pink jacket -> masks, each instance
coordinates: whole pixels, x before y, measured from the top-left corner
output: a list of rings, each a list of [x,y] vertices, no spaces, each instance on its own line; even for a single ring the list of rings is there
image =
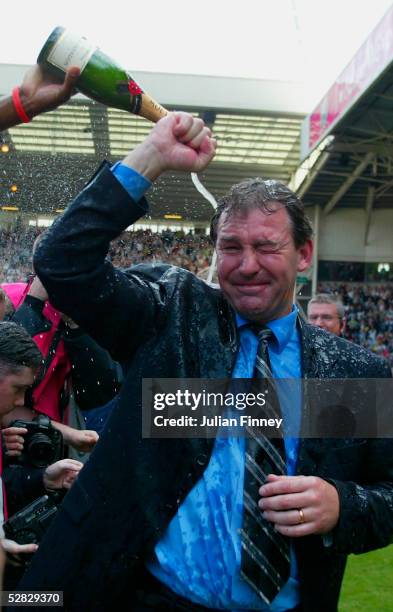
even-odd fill
[[[71,371],[71,363],[66,351],[63,339],[60,339],[55,348],[53,358],[43,378],[33,392],[34,409],[48,416],[55,421],[61,421],[60,406],[60,395],[65,385]],[[44,359],[46,359],[54,336],[61,321],[61,313],[57,310],[46,300],[42,313],[42,316],[51,323],[51,328],[47,331],[37,334],[33,338],[41,352]],[[22,304],[27,294],[28,288],[28,283],[4,283],[1,286],[11,301],[16,311]]]

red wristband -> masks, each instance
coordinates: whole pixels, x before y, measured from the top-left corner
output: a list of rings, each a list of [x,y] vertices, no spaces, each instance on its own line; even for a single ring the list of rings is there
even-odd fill
[[[25,109],[23,107],[20,97],[19,87],[15,87],[12,92],[12,98],[14,106],[15,109],[19,117],[23,123],[29,123],[31,120],[26,113]]]

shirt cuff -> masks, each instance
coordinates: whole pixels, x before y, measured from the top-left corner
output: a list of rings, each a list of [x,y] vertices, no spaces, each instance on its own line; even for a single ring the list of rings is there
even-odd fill
[[[111,171],[120,183],[136,203],[140,200],[148,189],[151,187],[152,183],[147,178],[140,174],[135,170],[119,162],[118,162],[112,166]]]

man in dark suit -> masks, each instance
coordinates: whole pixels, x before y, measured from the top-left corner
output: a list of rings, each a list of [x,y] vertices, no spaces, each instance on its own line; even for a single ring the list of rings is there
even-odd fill
[[[216,247],[219,289],[212,287],[185,270],[165,265],[138,265],[126,271],[115,270],[106,259],[110,241],[149,210],[142,192],[165,170],[201,171],[214,156],[215,143],[201,121],[181,112],[161,120],[143,143],[112,169],[106,163],[53,227],[37,249],[35,267],[54,305],[86,329],[116,359],[130,363],[118,404],[91,458],[68,495],[19,588],[64,590],[67,610],[104,611],[115,605],[124,610],[199,610],[228,609],[330,611],[336,610],[347,555],[387,545],[393,535],[393,451],[391,441],[374,439],[326,440],[301,439],[301,420],[306,404],[299,389],[281,404],[282,416],[292,422],[295,435],[273,443],[262,434],[247,438],[142,439],[142,378],[258,378],[263,370],[263,378],[382,378],[390,375],[387,365],[361,348],[300,321],[292,301],[297,272],[305,271],[312,258],[311,228],[298,197],[277,181],[248,180],[236,186],[222,199],[212,221],[211,234]]]

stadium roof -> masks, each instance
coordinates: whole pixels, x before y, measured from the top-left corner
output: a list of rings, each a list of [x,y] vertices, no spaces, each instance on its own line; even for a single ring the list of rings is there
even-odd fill
[[[301,121],[304,117],[301,88],[299,84],[213,77],[194,77],[187,75],[155,75],[134,73],[136,80],[144,84],[145,89],[170,109],[184,109],[199,115],[211,126],[218,141],[218,150],[215,160],[201,176],[201,180],[215,196],[220,196],[234,183],[256,175],[288,181],[299,162]],[[33,122],[16,127],[3,134],[3,139],[10,147],[9,153],[1,155],[0,206],[15,207],[22,212],[50,214],[62,209],[86,182],[102,159],[118,160],[143,139],[151,128],[151,124],[145,120],[114,109],[110,109],[79,96],[58,110],[36,117]],[[185,220],[206,221],[211,217],[211,205],[199,195],[192,183],[190,176],[178,173],[173,177],[166,175],[157,182],[149,197],[152,216],[157,220],[166,214],[180,215]],[[7,94],[20,80],[27,67],[0,66],[5,78],[0,80]],[[290,99],[292,112],[284,111]],[[18,187],[14,194],[10,190],[12,183]]]
[[[297,172],[292,185],[303,198],[306,205],[320,205],[326,215],[337,207],[364,208],[369,229],[372,210],[393,207],[393,32],[393,6],[368,38],[313,112],[304,121],[302,146],[304,159]],[[365,239],[367,243],[367,228]]]

